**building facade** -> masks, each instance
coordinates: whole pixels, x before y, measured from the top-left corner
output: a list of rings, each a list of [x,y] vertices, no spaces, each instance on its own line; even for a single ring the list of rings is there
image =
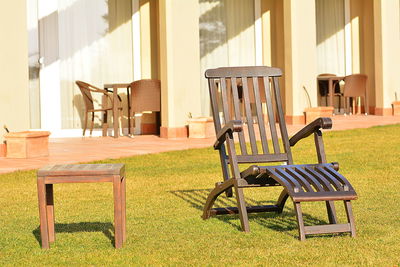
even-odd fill
[[[281,80],[283,102],[288,123],[304,123],[304,108],[320,105],[316,78],[319,73],[332,73],[340,75],[363,73],[368,75],[369,114],[391,115],[391,103],[400,97],[400,74],[398,65],[400,61],[400,0],[110,0],[106,1],[90,0],[18,0],[1,2],[0,15],[0,32],[3,40],[0,44],[0,75],[3,85],[0,91],[0,122],[13,131],[32,129],[50,130],[54,136],[77,136],[81,134],[84,113],[83,100],[74,80],[82,80],[100,87],[106,83],[126,83],[145,78],[160,79],[162,88],[161,136],[168,138],[187,136],[187,122],[190,117],[210,116],[210,108],[207,84],[204,78],[204,72],[208,67],[265,65],[282,68],[284,74]],[[141,133],[140,124],[155,123],[154,114],[138,114],[136,132]],[[126,127],[126,113],[123,121]]]

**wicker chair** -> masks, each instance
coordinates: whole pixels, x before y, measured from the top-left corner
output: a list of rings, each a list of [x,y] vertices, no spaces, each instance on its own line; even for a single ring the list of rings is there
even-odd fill
[[[156,116],[156,125],[159,130],[160,122],[161,100],[161,84],[160,80],[152,79],[142,79],[144,80],[133,81],[128,87],[131,92],[130,96],[129,117],[133,118],[136,112],[140,113],[146,111],[158,112]],[[130,133],[133,133],[133,125],[131,125],[131,120],[129,120]]]
[[[359,97],[364,99],[365,113],[366,114],[368,114],[369,107],[367,93],[366,85],[367,83],[367,75],[363,74],[352,74],[354,75],[350,75],[346,76],[344,80],[345,82],[344,88],[343,95],[345,99],[345,110],[350,107],[349,106],[350,98],[352,98],[352,113],[355,114],[355,109],[356,103],[355,98]]]
[[[85,82],[81,81],[75,81],[80,90],[82,94],[84,101],[86,112],[85,110],[85,115],[83,129],[83,136],[85,136],[85,132],[87,127],[88,112],[92,114],[91,118],[90,135],[92,135],[93,128],[94,124],[94,112],[104,112],[103,120],[102,123],[105,124],[107,123],[107,115],[108,111],[112,111],[114,103],[113,104],[112,98],[107,90],[101,89]],[[111,104],[112,103],[110,107],[94,108],[94,101],[91,93],[100,93],[109,98]],[[122,109],[122,103],[119,97],[119,111],[123,110]]]

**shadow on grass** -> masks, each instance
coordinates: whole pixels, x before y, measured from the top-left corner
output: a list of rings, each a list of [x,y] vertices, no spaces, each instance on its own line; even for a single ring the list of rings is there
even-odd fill
[[[274,212],[252,213],[248,214],[250,224],[253,223],[257,223],[265,227],[297,238],[297,234],[293,235],[290,231],[298,229],[296,217],[294,209],[288,207],[290,200],[287,201],[284,211],[280,214]],[[192,190],[182,190],[168,191],[172,194],[182,199],[198,210],[202,211],[207,198],[211,190],[207,189],[196,189]],[[237,207],[236,197],[228,198],[222,195],[221,195],[217,200],[214,206],[217,207]],[[240,223],[238,226],[237,221],[239,220],[238,215],[217,215],[216,218],[226,223],[239,230],[241,230]],[[327,224],[328,222],[314,217],[306,213],[303,213],[303,217],[305,225],[314,225]],[[245,201],[248,206],[274,205],[277,203],[273,201],[259,201],[245,196]]]
[[[96,222],[80,222],[78,223],[70,223],[66,224],[60,223],[55,223],[55,236],[58,233],[66,233],[87,232],[102,232],[110,241],[113,246],[115,242],[114,233],[114,228],[112,223]],[[35,229],[32,232],[39,244],[41,243],[40,230],[40,226]]]

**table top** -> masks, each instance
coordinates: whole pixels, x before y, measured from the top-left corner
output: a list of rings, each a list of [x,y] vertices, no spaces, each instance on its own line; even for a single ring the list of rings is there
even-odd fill
[[[48,165],[38,170],[38,176],[68,176],[89,175],[91,176],[96,175],[117,175],[124,171],[124,164],[117,163],[119,164],[72,164],[52,165]]]
[[[112,83],[108,84],[104,84],[104,86],[102,87],[107,88],[126,88],[131,84],[129,83]]]
[[[321,76],[317,77],[317,80],[342,80],[346,77],[344,76]]]

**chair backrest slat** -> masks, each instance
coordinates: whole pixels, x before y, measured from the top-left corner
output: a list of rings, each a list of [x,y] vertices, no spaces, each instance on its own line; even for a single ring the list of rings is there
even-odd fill
[[[241,120],[240,107],[240,101],[239,97],[237,84],[238,80],[237,81],[236,77],[232,77],[231,80],[232,89],[233,101],[234,110],[235,120]],[[244,132],[242,131],[238,133],[240,146],[242,155],[247,155],[246,141],[245,139]]]
[[[229,101],[228,96],[226,82],[225,78],[221,79],[220,80],[220,85],[222,98],[223,116],[225,123],[229,122],[229,121],[231,118],[229,110],[229,106],[228,101]]]
[[[275,100],[277,108],[277,111],[279,119],[279,124],[283,143],[285,151],[288,155],[288,163],[293,165],[293,161],[292,156],[290,151],[290,147],[288,135],[284,116],[283,107],[282,107],[280,91],[278,77],[273,77],[273,83],[275,95]]]
[[[250,101],[248,84],[247,77],[242,77],[242,84],[244,101],[246,120],[248,128],[249,135],[251,148],[253,156],[258,154],[258,149],[257,147],[255,134],[253,120],[251,106]]]
[[[263,152],[265,153],[269,153],[268,145],[267,140],[265,126],[265,124],[263,116],[261,100],[260,94],[260,90],[258,81],[258,77],[253,77],[253,88],[255,101],[256,109],[257,120],[259,129],[261,142],[262,144]]]
[[[278,138],[277,131],[275,123],[275,119],[274,114],[272,100],[270,88],[270,82],[268,77],[263,77],[264,83],[264,88],[266,97],[266,101],[267,111],[269,123],[271,134],[272,141],[275,153],[280,153],[279,141]]]
[[[209,85],[210,95],[212,114],[213,112],[213,117],[215,129],[216,133],[217,132],[221,130],[221,122],[219,116],[218,102],[217,99],[218,97],[217,90],[215,82],[215,80],[209,79],[208,83]]]
[[[234,165],[238,164],[280,162],[293,163],[290,149],[289,140],[284,117],[278,78],[283,74],[279,69],[275,68],[260,66],[261,67],[235,67],[212,69],[206,71],[206,76],[209,80],[209,85],[215,128],[218,133],[223,126],[231,120],[241,120],[243,124],[243,130],[238,133],[239,142],[241,153],[237,153],[231,137],[227,136],[227,149],[225,153],[225,145],[222,145],[220,151],[221,163],[224,164],[224,170],[230,167],[233,177],[238,176],[238,170]],[[257,146],[257,137],[261,141],[261,147]],[[251,152],[247,147],[246,141],[250,143]],[[279,139],[281,137],[283,145],[283,153]],[[268,138],[271,138],[272,146],[269,145]],[[279,131],[276,126],[276,120],[279,124]],[[223,114],[223,121],[220,117],[221,111]],[[225,178],[230,174],[224,174]],[[266,108],[262,107],[265,102]],[[256,127],[259,128],[256,134]]]

